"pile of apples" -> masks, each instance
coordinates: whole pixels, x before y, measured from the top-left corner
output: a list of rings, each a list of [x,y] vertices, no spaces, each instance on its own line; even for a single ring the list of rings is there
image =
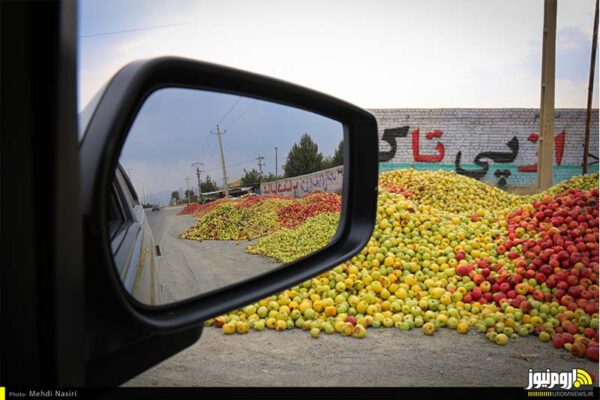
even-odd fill
[[[267,236],[285,228],[296,228],[303,224],[309,219],[325,213],[335,213],[339,215],[341,208],[341,196],[334,193],[316,192],[302,198],[295,198],[284,196],[250,196],[239,199],[220,199],[214,202],[203,205],[190,205],[177,214],[194,214],[198,219],[198,223],[181,234],[181,238],[196,240],[249,240]],[[322,243],[317,237],[313,243],[303,247],[303,249],[313,248],[316,243]]]
[[[195,203],[191,203],[177,213],[177,215],[193,215],[198,218],[208,213],[217,207],[226,200],[222,199],[218,199],[212,202],[203,204]]]
[[[249,240],[266,236],[282,228],[276,215],[279,210],[295,201],[291,199],[272,198],[257,202],[247,207],[240,207],[243,203],[238,200],[225,200],[216,205],[209,213],[199,214],[198,223],[181,234],[181,238],[195,240]]]
[[[512,340],[531,335],[571,352],[575,356],[598,361],[598,174],[574,178],[537,196],[520,196],[509,194],[464,176],[443,172],[400,170],[381,174],[376,226],[368,245],[356,256],[331,270],[279,294],[206,322],[222,329],[228,323],[226,333],[268,329],[281,330],[299,328],[309,331],[313,337],[334,333],[361,338],[366,336],[369,329],[396,328],[403,331],[418,328],[426,335],[434,335],[441,327],[462,333],[479,332],[498,345],[506,345]],[[300,225],[281,236],[277,232],[262,240],[271,240],[259,253],[288,260],[304,255],[289,237],[308,243],[325,220],[312,225]],[[337,220],[331,217],[330,226],[337,226]],[[391,184],[402,190],[399,195]]]
[[[254,245],[248,246],[246,251],[251,254],[259,254],[273,258],[283,263],[291,262],[320,249],[326,246],[328,242],[332,239],[339,225],[339,212],[322,212],[316,216],[309,218],[294,229],[281,229],[266,237],[262,238]]]
[[[341,210],[341,196],[334,193],[317,192],[309,194],[305,197],[298,200],[286,207],[278,211],[278,216],[280,224],[286,228],[294,228],[302,224],[308,219],[316,216],[325,212],[332,213],[332,212],[339,213]]]
[[[531,313],[534,308],[531,303],[546,307],[539,312],[545,324],[535,326],[534,333],[543,341],[551,341],[556,348],[564,347],[578,357],[586,356],[594,361],[598,360],[598,312],[599,308],[598,271],[598,246],[599,238],[598,223],[598,189],[580,190],[571,188],[555,196],[547,195],[507,214],[508,232],[506,239],[497,248],[498,255],[509,259],[513,268],[509,269],[498,265],[491,266],[488,259],[478,260],[477,271],[471,268],[461,271],[478,285],[466,295],[465,301],[493,301],[499,305],[506,303],[527,313]],[[494,269],[498,273],[490,275]]]

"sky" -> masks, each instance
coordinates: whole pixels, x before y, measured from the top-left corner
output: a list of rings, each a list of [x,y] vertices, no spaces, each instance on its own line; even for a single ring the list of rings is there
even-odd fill
[[[81,0],[79,10],[79,62],[78,73],[80,110],[117,71],[131,61],[165,55],[175,55],[217,63],[278,78],[308,87],[345,100],[364,108],[453,108],[540,107],[540,91],[543,14],[543,0],[333,0],[323,1],[251,0]],[[594,6],[594,0],[562,0],[558,2],[556,69],[556,108],[582,108],[586,107]],[[598,108],[598,60],[596,74],[593,105]],[[147,140],[149,150],[154,141]]]
[[[188,89],[168,88],[153,93],[143,105],[134,122],[120,157],[120,163],[128,173],[139,195],[146,195],[147,201],[168,203],[172,191],[181,189],[185,191],[188,185],[197,193],[197,178],[191,164],[198,161],[205,165],[200,166],[202,181],[209,174],[220,186],[223,182],[220,153],[217,137],[213,133],[219,123],[227,173],[230,182],[240,178],[246,170],[259,169],[257,157],[263,156],[263,173],[275,173],[275,146],[278,146],[278,173],[282,174],[285,157],[294,143],[298,142],[303,133],[308,133],[325,156],[332,156],[343,137],[343,126],[338,122],[316,114],[286,106],[236,95]]]

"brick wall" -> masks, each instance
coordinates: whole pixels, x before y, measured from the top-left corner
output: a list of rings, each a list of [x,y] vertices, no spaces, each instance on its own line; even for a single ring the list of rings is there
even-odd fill
[[[539,110],[535,109],[371,109],[379,124],[380,171],[403,168],[453,170],[500,187],[529,187],[535,184],[538,142]],[[555,113],[554,151],[554,184],[581,172],[585,122],[585,109],[557,109]],[[589,165],[588,171],[598,172],[598,108],[592,111]]]

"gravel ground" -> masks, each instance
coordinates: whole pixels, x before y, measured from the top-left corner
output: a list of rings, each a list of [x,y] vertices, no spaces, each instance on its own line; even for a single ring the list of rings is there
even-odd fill
[[[366,338],[360,339],[324,334],[318,339],[313,339],[308,332],[296,329],[282,332],[271,331],[251,332],[245,335],[225,335],[217,328],[206,328],[201,338],[196,344],[126,383],[125,386],[349,386],[361,387],[366,386],[504,386],[525,387],[528,383],[528,370],[570,370],[577,367],[598,374],[598,365],[586,359],[578,359],[533,337],[519,338],[502,347],[489,342],[484,335],[474,332],[465,335],[443,328],[432,336],[426,336],[418,329],[403,332],[395,328],[380,330],[368,329]]]
[[[201,338],[196,344],[127,382],[124,386],[395,386],[503,386],[526,387],[528,382],[528,370],[570,370],[577,367],[598,374],[598,364],[584,359],[577,359],[565,351],[557,350],[533,337],[520,338],[503,347],[491,343],[481,334],[474,332],[464,335],[444,328],[431,337],[423,335],[420,329],[404,332],[394,328],[381,330],[369,329],[365,340],[324,334],[318,339],[313,339],[308,332],[297,329],[281,332],[267,330],[243,335],[225,335],[217,328],[206,328]],[[165,302],[186,298],[270,269],[277,264],[244,252],[245,246],[229,242],[208,241],[200,242],[178,239],[177,235],[196,222],[192,216],[175,216],[177,209],[165,209],[159,213],[149,215],[156,241],[161,245],[162,255],[159,261]]]

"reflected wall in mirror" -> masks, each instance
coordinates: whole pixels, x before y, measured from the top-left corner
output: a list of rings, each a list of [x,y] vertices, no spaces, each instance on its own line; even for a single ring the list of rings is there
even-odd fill
[[[125,287],[135,298],[145,304],[164,304],[191,298],[259,275],[325,247],[337,231],[342,201],[343,169],[343,125],[337,121],[307,111],[253,98],[194,89],[168,88],[156,91],[146,100],[135,119],[120,157],[114,180],[110,203],[109,231],[115,265]]]

